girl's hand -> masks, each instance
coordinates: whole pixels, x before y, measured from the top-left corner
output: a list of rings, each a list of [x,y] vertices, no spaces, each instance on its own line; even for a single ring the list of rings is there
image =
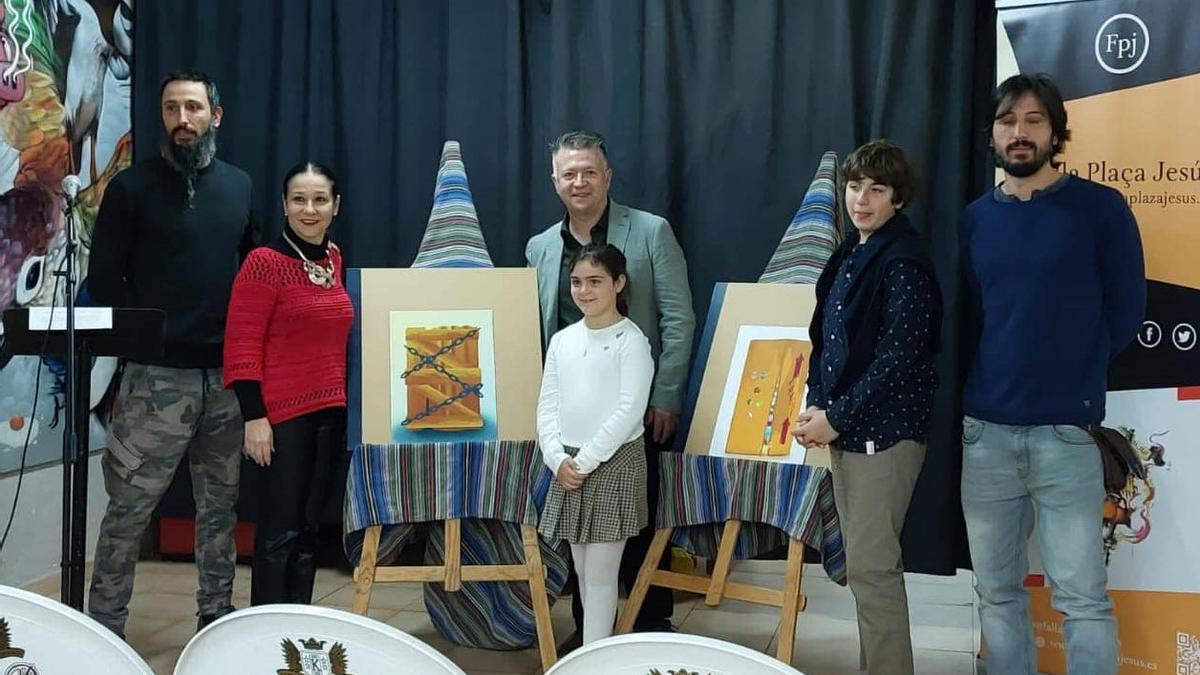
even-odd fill
[[[563,460],[559,466],[557,474],[557,478],[566,490],[575,490],[582,487],[585,475],[580,473],[574,460],[570,458]]]

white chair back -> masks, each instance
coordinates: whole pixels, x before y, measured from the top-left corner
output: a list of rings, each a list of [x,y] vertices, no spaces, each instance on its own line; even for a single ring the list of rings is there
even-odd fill
[[[683,673],[700,673],[704,675],[803,675],[800,671],[764,654],[739,645],[701,636],[672,633],[638,633],[607,638],[575,650],[554,665],[544,675],[593,675],[597,673],[608,675],[645,675],[656,672],[665,675],[670,672]]]
[[[56,673],[104,673],[108,675],[154,675],[153,670],[126,642],[91,618],[53,599],[8,586],[0,586],[0,673],[7,675],[48,675]]]
[[[215,673],[269,673],[281,675],[372,675],[378,673],[411,673],[415,675],[466,675],[455,664],[429,645],[395,628],[372,619],[345,611],[315,606],[278,604],[260,606],[234,612],[212,623],[194,637],[184,648],[174,670],[174,675],[211,675]]]

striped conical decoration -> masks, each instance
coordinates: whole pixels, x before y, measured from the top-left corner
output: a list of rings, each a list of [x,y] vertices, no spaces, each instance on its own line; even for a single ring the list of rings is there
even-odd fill
[[[763,283],[816,283],[825,264],[838,245],[836,178],[838,155],[832,151],[827,151],[822,157],[811,185],[759,281]]]
[[[439,166],[432,207],[427,226],[419,251],[412,265],[413,268],[490,268],[494,266],[487,249],[473,202],[458,141],[448,140],[444,145]]]

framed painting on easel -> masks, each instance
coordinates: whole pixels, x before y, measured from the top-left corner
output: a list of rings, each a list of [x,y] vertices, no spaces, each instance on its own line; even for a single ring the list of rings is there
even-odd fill
[[[814,449],[806,452],[790,435],[792,421],[805,407],[806,385],[812,350],[807,327],[815,305],[815,291],[812,285],[788,284],[724,283],[716,285],[692,370],[677,442],[687,452],[747,459],[828,466],[828,450]]]

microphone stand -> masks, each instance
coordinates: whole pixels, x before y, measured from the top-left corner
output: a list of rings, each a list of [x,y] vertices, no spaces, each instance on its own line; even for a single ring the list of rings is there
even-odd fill
[[[75,214],[76,196],[64,192],[65,201],[66,255],[65,270],[55,270],[54,275],[65,279],[66,341],[65,385],[66,390],[63,451],[61,598],[63,603],[82,611],[83,605],[83,583],[85,560],[87,477],[88,449],[85,442],[88,437],[88,400],[80,395],[87,396],[88,385],[80,380],[90,374],[90,357],[85,346],[81,351],[76,339],[75,317],[77,286],[76,258],[78,249],[78,227]]]

